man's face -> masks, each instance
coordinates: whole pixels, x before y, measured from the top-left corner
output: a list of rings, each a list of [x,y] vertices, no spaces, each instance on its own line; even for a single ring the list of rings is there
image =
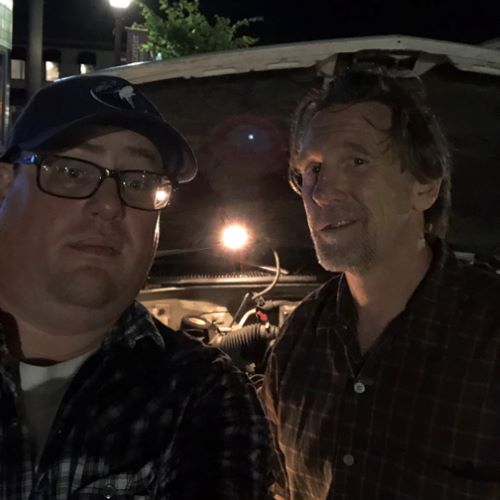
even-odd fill
[[[1,272],[0,301],[16,307],[23,305],[25,311],[32,310],[35,316],[44,314],[43,308],[49,312],[54,304],[65,306],[65,310],[84,311],[98,316],[100,310],[109,316],[118,316],[133,299],[144,282],[155,252],[158,236],[158,212],[143,211],[126,206],[119,200],[116,181],[108,177],[91,198],[81,200],[58,198],[40,191],[36,181],[36,166],[22,164],[14,176],[11,165],[0,164],[0,266]],[[159,152],[148,139],[132,131],[107,127],[93,127],[78,146],[57,153],[89,161],[110,169],[121,170],[135,169],[161,172],[162,163]]]
[[[365,270],[389,257],[393,248],[423,230],[422,205],[418,200],[420,185],[407,170],[403,171],[401,163],[395,147],[388,135],[392,118],[390,109],[381,103],[366,102],[349,105],[334,105],[318,113],[311,122],[304,135],[298,159],[298,167],[303,177],[302,197],[312,237],[320,264],[329,271]]]

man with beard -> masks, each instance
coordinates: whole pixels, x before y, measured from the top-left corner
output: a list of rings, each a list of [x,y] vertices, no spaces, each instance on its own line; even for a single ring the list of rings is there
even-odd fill
[[[268,442],[267,423],[246,376],[234,369],[223,354],[157,322],[134,299],[145,280],[158,243],[160,210],[166,206],[176,185],[191,181],[196,173],[196,161],[186,140],[164,120],[152,103],[126,80],[108,76],[84,76],[61,80],[40,91],[27,105],[12,131],[0,170],[0,500],[44,499],[55,500],[103,498],[180,499],[266,499]]]
[[[500,289],[498,276],[459,264],[444,242],[450,196],[450,153],[443,134],[426,102],[420,81],[383,71],[352,68],[341,73],[324,89],[313,92],[300,104],[292,130],[290,184],[302,197],[318,260],[334,277],[303,301],[290,318],[270,354],[262,396],[273,428],[282,465],[275,491],[287,499],[475,500],[500,498]]]

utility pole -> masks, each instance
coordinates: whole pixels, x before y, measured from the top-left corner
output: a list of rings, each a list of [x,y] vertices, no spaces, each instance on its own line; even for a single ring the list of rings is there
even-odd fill
[[[122,11],[116,8],[114,14],[115,19],[114,28],[114,62],[115,66],[121,65],[121,47],[123,31],[124,22],[123,15]]]
[[[121,44],[124,26],[124,15],[125,11],[129,6],[132,0],[108,0],[110,5],[113,9],[114,13],[114,62],[115,66],[121,65]]]
[[[28,50],[27,83],[27,91],[28,99],[42,87],[42,62],[43,40],[43,22],[44,0],[30,0],[29,5],[29,33]]]

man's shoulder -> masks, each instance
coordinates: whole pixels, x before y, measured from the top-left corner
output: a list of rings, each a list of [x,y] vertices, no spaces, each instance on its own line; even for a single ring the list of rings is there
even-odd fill
[[[328,301],[328,308],[334,307],[341,274],[336,274],[310,293],[301,301],[290,315],[282,328],[274,346],[273,351],[288,350],[298,342],[303,340],[307,333],[314,331],[320,318],[325,305]]]
[[[292,324],[302,319],[307,319],[320,313],[320,310],[323,304],[328,300],[329,305],[333,305],[337,292],[340,280],[342,276],[341,274],[335,274],[335,275],[307,295],[297,306],[290,317],[287,323]]]
[[[458,278],[457,283],[460,289],[461,303],[465,306],[483,309],[487,309],[500,315],[500,276],[492,271],[483,269],[473,265],[461,265],[457,271]]]
[[[449,303],[452,299],[457,307],[470,311],[476,307],[500,309],[498,306],[500,302],[500,275],[491,269],[459,260],[457,256],[445,241],[434,239],[430,241],[434,252],[436,264],[433,264],[433,270],[429,272],[432,291],[431,295],[445,303]]]
[[[171,365],[179,368],[186,367],[195,367],[200,371],[206,370],[211,371],[221,368],[231,368],[232,365],[228,356],[218,349],[209,346],[185,332],[181,330],[174,330],[158,321],[154,321],[158,330],[165,344],[165,348],[163,354],[163,362],[167,361]]]
[[[483,346],[500,345],[500,276],[491,271],[469,264],[457,263],[447,269],[448,276],[443,276],[443,284],[437,291],[437,300],[445,315],[451,314],[449,322],[455,339],[460,338],[464,346],[475,346],[480,338]]]
[[[142,310],[140,316],[149,320],[142,325],[148,329],[130,345],[123,342],[112,349],[112,359],[116,360],[116,365],[122,371],[126,365],[127,378],[130,384],[137,386],[145,385],[149,390],[154,388],[155,396],[161,398],[173,392],[177,394],[184,393],[188,395],[198,387],[207,383],[215,385],[222,383],[227,377],[238,379],[245,376],[234,367],[228,356],[218,349],[207,346],[197,339],[182,331],[174,330]]]
[[[324,298],[331,295],[333,291],[336,292],[343,275],[342,273],[335,273],[326,281],[311,292],[301,301],[300,305],[308,303],[313,303],[323,299]]]

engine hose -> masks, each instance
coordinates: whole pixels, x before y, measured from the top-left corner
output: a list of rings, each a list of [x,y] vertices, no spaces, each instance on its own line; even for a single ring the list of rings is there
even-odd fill
[[[225,335],[219,335],[213,339],[212,344],[224,351],[229,352],[239,351],[259,343],[264,340],[267,341],[271,340],[277,337],[279,332],[279,327],[273,325],[255,324],[251,324],[232,331]]]

